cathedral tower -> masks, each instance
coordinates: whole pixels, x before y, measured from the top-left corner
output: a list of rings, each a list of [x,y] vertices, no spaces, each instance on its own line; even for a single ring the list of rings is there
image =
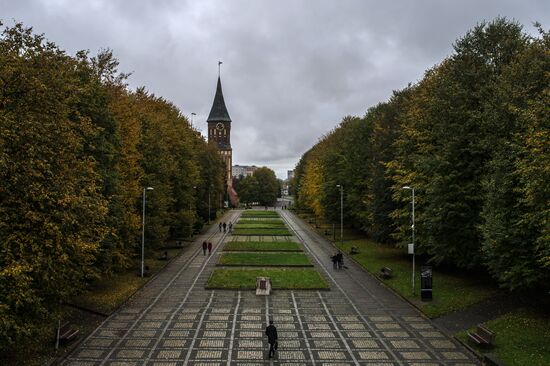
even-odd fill
[[[233,206],[239,205],[237,195],[232,186],[232,152],[230,136],[231,138],[231,119],[226,107],[223,95],[220,77],[218,74],[217,88],[212,107],[207,120],[208,126],[208,141],[216,143],[218,151],[225,165],[226,173],[228,198]]]

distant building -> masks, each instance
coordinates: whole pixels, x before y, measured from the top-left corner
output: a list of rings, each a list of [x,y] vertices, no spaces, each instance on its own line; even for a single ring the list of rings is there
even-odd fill
[[[290,180],[294,178],[294,170],[288,170],[287,173],[287,180]]]
[[[238,165],[233,165],[232,168],[232,175],[234,178],[238,178],[240,176],[246,177],[248,176],[252,176],[254,172],[258,167],[254,165],[250,166]]]

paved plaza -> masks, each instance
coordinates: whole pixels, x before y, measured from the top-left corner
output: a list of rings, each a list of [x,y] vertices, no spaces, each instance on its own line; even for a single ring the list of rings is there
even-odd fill
[[[334,271],[329,258],[334,250],[331,245],[288,211],[279,211],[300,240],[315,266],[331,283],[331,291],[275,291],[271,296],[259,297],[252,291],[234,291],[204,290],[205,285],[218,260],[222,243],[227,237],[213,228],[180,256],[146,286],[129,302],[100,325],[62,364],[67,365],[205,365],[328,365],[340,366],[355,365],[479,365],[478,361],[458,343],[444,334],[407,302],[395,295],[353,263],[348,262],[346,270]],[[279,348],[275,360],[267,361],[267,344],[264,332],[268,319],[273,319],[279,334]],[[216,244],[212,256],[203,256],[198,244],[207,237]],[[223,218],[234,222],[240,211],[232,211]]]

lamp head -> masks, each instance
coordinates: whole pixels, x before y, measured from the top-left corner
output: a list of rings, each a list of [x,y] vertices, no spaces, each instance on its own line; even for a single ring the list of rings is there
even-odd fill
[[[144,190],[151,191],[155,189],[152,187],[148,187]]]
[[[413,189],[409,186],[403,186],[402,189],[409,189],[407,190]]]

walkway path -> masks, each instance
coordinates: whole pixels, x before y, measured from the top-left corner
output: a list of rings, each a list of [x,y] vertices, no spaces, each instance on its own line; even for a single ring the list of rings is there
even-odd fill
[[[173,261],[163,273],[153,280],[130,302],[110,317],[75,350],[63,364],[68,365],[260,365],[267,365],[264,330],[268,319],[272,317],[278,329],[280,346],[277,359],[271,362],[277,365],[454,365],[478,365],[477,361],[457,343],[446,336],[405,301],[393,294],[353,263],[348,263],[349,270],[333,271],[329,258],[333,249],[326,241],[288,211],[279,211],[302,240],[314,265],[331,281],[331,291],[275,291],[270,297],[256,297],[252,291],[205,291],[204,286],[219,257],[219,245],[215,246],[213,255],[204,257],[200,249],[191,249]],[[213,228],[207,233],[217,244],[225,238]],[[236,210],[231,221],[240,213]]]

